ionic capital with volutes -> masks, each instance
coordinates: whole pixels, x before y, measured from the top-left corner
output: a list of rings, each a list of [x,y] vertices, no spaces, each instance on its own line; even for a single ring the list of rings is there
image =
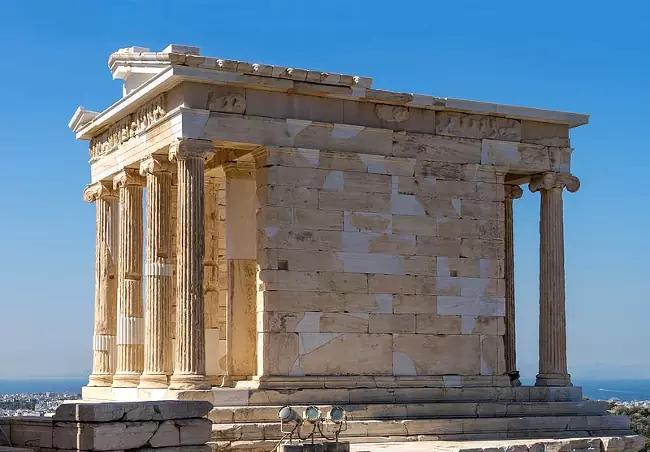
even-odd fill
[[[134,186],[138,186],[143,187],[146,183],[146,179],[142,177],[137,169],[125,168],[120,172],[115,175],[113,181],[113,188],[116,189],[121,187]]]
[[[84,201],[91,203],[95,202],[100,199],[115,199],[118,195],[114,191],[112,186],[109,182],[101,181],[96,183],[87,185],[83,193]]]
[[[141,176],[146,176],[147,174],[170,173],[175,172],[175,168],[164,155],[151,155],[141,161],[140,165],[139,172]]]
[[[578,178],[570,174],[566,173],[546,172],[532,177],[528,187],[531,192],[536,192],[542,190],[549,190],[555,188],[565,188],[570,192],[577,192],[580,187],[580,182]]]
[[[505,198],[508,199],[518,199],[522,197],[523,193],[523,191],[520,186],[516,185],[506,185],[504,186]]]
[[[170,145],[168,157],[170,161],[175,162],[180,160],[193,159],[202,159],[206,161],[213,157],[215,151],[214,146],[211,141],[207,140],[187,139],[183,139],[174,142]]]

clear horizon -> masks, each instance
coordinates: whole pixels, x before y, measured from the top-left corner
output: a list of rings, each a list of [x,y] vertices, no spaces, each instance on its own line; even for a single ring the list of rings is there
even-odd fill
[[[160,51],[170,43],[200,46],[202,55],[369,76],[375,88],[591,114],[590,124],[572,130],[573,173],[581,179],[581,191],[565,194],[568,366],[574,378],[592,374],[603,378],[650,379],[650,360],[642,345],[650,313],[647,293],[650,208],[645,186],[650,160],[646,135],[650,90],[646,87],[650,63],[647,56],[650,4],[639,1],[627,2],[625,8],[611,8],[609,3],[550,1],[538,5],[504,0],[495,5],[474,0],[461,4],[418,1],[395,3],[386,1],[307,3],[296,0],[230,2],[187,0],[182,8],[192,19],[169,18],[177,3],[161,1],[154,9],[147,3],[128,0],[98,4],[72,0],[62,3],[31,1],[0,3],[0,15],[5,18],[0,36],[9,48],[0,65],[5,107],[0,113],[5,132],[0,189],[5,215],[0,223],[0,379],[49,378],[62,374],[87,376],[91,366],[94,290],[94,206],[84,203],[81,192],[89,181],[88,142],[77,142],[67,125],[78,105],[101,112],[121,97],[121,81],[113,81],[106,64],[109,54],[122,47],[143,46]],[[515,201],[515,258],[518,357],[522,378],[533,378],[537,371],[539,197],[525,189],[523,198]]]

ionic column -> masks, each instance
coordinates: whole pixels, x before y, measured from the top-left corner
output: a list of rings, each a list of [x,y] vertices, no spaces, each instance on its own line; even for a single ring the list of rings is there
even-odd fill
[[[144,372],[140,379],[140,388],[167,388],[169,378],[173,372],[172,353],[172,266],[170,262],[172,246],[171,215],[171,204],[172,166],[166,157],[150,156],[140,164],[140,174],[146,177],[146,246],[145,269],[145,316],[144,339]]]
[[[96,202],[96,238],[95,261],[95,300],[93,350],[93,369],[89,379],[88,386],[111,386],[114,371],[116,332],[116,281],[115,277],[117,258],[115,254],[114,231],[116,225],[114,220],[118,217],[117,206],[117,197],[110,185],[104,182],[99,182],[86,187],[84,194],[85,202]]]
[[[210,385],[206,376],[205,353],[204,308],[203,284],[204,236],[204,162],[213,155],[214,149],[211,141],[195,140],[183,140],[171,144],[169,157],[172,162],[177,162],[178,187],[177,254],[177,290],[178,294],[177,313],[176,349],[173,375],[170,382],[170,389],[209,389]]]
[[[505,360],[507,372],[517,371],[516,352],[515,315],[515,290],[514,267],[513,206],[513,200],[521,197],[523,193],[521,188],[516,185],[505,185],[505,281],[506,285],[505,312]]]
[[[113,382],[113,387],[136,387],[139,383],[140,375],[143,370],[144,348],[142,290],[142,266],[143,232],[142,195],[144,180],[138,173],[137,169],[125,169],[114,177],[114,188],[119,188],[120,212],[120,220],[118,252],[119,258],[118,274],[117,331],[117,367]]]
[[[533,177],[529,186],[531,192],[541,191],[540,228],[540,303],[539,336],[539,373],[536,380],[536,386],[571,386],[570,376],[567,370],[566,347],[565,281],[564,260],[563,206],[562,191],[565,186],[569,192],[576,192],[579,188],[579,179],[568,174],[550,172]]]
[[[256,185],[254,164],[226,163],[223,167],[226,177],[226,254],[228,266],[227,337],[227,369],[228,377],[233,380],[243,379],[255,375],[257,371],[256,348],[257,333],[256,324],[257,260],[256,229]]]

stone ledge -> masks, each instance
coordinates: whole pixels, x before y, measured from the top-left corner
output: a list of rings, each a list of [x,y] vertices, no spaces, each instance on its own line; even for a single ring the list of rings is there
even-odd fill
[[[468,438],[463,441],[451,441],[444,438],[427,435],[420,435],[412,438],[400,437],[378,437],[371,441],[367,438],[359,438],[349,437],[344,440],[352,443],[351,452],[512,452],[564,452],[583,451],[596,452],[638,452],[643,449],[644,437],[635,435],[607,436],[584,438],[546,438],[542,436],[529,439],[496,439]],[[258,441],[219,441],[207,443],[216,452],[236,451],[241,452],[264,452],[274,450],[278,441],[266,440]]]

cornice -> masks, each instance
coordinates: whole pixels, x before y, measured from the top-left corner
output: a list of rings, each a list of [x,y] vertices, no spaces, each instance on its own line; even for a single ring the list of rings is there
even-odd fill
[[[381,105],[471,113],[563,124],[573,127],[587,124],[589,115],[566,112],[426,95],[378,90],[372,88],[372,79],[354,75],[338,74],[199,56],[196,48],[181,46],[171,46],[164,52],[147,52],[140,48],[118,51],[109,57],[109,65],[116,78],[121,78],[120,67],[127,71],[143,74],[152,74],[142,84],[132,89],[129,93],[102,112],[90,117],[86,115],[87,122],[79,122],[73,128],[74,117],[70,125],[76,133],[77,139],[88,140],[156,96],[186,81],[302,94],[374,103]],[[405,112],[379,108],[380,114],[394,116],[394,120],[399,120]]]

